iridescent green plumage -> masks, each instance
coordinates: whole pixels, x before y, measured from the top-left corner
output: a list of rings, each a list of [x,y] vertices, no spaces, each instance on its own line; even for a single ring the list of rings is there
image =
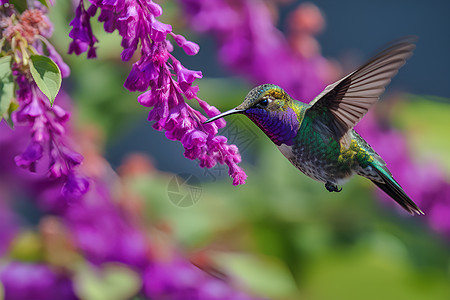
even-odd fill
[[[308,105],[293,99],[280,87],[270,84],[261,85],[249,92],[243,103],[234,109],[210,119],[207,123],[230,114],[241,113],[249,117],[256,125],[260,127],[292,164],[305,174],[324,183],[328,191],[340,192],[339,185],[355,174],[368,178],[410,213],[424,214],[406,194],[393,177],[382,158],[374,151],[366,141],[352,129],[379,98],[385,87],[398,70],[412,54],[415,38],[407,37],[392,43],[361,67],[335,83],[330,85]]]

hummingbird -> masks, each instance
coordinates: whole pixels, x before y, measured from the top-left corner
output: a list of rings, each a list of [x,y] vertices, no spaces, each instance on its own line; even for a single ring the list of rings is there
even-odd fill
[[[397,182],[381,157],[353,128],[377,101],[387,85],[410,56],[415,48],[416,37],[407,36],[389,43],[363,65],[338,81],[329,85],[308,104],[295,100],[279,86],[272,84],[263,84],[252,89],[241,104],[234,108],[209,119],[204,123],[209,123],[226,116],[234,114],[243,114],[255,123],[271,140],[292,165],[308,176],[325,184],[325,188],[330,192],[341,192],[340,186],[355,174],[369,179],[407,211],[411,214],[424,214]]]

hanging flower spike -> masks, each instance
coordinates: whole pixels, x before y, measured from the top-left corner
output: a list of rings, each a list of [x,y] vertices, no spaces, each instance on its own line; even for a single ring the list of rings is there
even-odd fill
[[[170,52],[174,49],[167,37],[172,36],[176,43],[180,47],[189,55],[198,54],[199,46],[183,37],[172,32],[172,26],[161,22],[156,19],[163,13],[161,7],[150,0],[144,1],[129,0],[125,1],[106,1],[92,0],[90,10],[93,6],[100,11],[99,21],[104,23],[104,27],[107,32],[111,32],[117,29],[122,38],[121,44],[124,49],[121,55],[123,61],[128,61],[136,51],[140,49],[140,59],[132,65],[132,69],[124,84],[129,91],[140,91],[145,92],[138,97],[138,102],[145,107],[151,107],[147,120],[153,121],[152,127],[157,130],[164,131],[167,139],[180,141],[185,149],[184,156],[189,159],[199,160],[199,166],[203,168],[212,168],[216,163],[225,164],[229,167],[229,174],[233,179],[233,185],[245,184],[246,173],[237,165],[241,160],[237,146],[227,144],[226,139],[217,136],[218,129],[226,125],[224,119],[208,124],[202,124],[207,119],[201,113],[193,109],[186,103],[184,99],[196,99],[202,108],[209,117],[219,114],[218,110],[197,97],[198,87],[192,85],[196,79],[202,78],[202,72],[186,69]],[[94,40],[88,19],[92,16],[86,12],[82,0],[77,8],[75,17],[71,24],[73,28],[70,36],[74,39],[73,43],[78,46],[77,51],[70,51],[76,54],[87,51],[87,44]]]
[[[73,40],[69,46],[68,54],[74,53],[78,55],[88,50],[88,58],[95,58],[96,54],[94,45],[98,41],[93,34],[92,29],[90,23],[90,19],[96,12],[96,7],[92,5],[90,7],[88,10],[85,9],[83,0],[81,0],[76,10],[75,18],[71,21],[69,25],[72,26],[72,30],[70,31],[69,35]]]
[[[14,160],[17,166],[38,174],[53,182],[60,182],[67,194],[72,194],[77,197],[85,193],[88,187],[87,179],[78,174],[75,168],[82,162],[83,157],[69,148],[68,143],[65,124],[71,115],[54,101],[58,93],[62,78],[70,75],[70,70],[48,39],[53,31],[53,25],[46,16],[47,8],[39,3],[35,3],[20,13],[14,10],[14,6],[10,6],[10,12],[2,15],[1,35],[4,39],[3,49],[8,49],[7,56],[2,57],[3,62],[10,62],[10,77],[15,83],[12,92],[18,107],[7,116],[15,126],[22,126],[29,130],[30,140],[27,147],[22,152],[15,155]],[[82,16],[82,12],[86,14],[85,10],[79,10],[80,21],[79,27],[84,28],[87,18]],[[89,36],[89,32],[79,32],[73,31],[86,40]],[[49,165],[37,163],[42,160]],[[51,74],[50,78],[41,74]],[[73,183],[79,181],[78,185]]]
[[[18,166],[28,169],[33,172],[36,172],[36,164],[43,156],[44,149],[48,149],[49,160],[48,171],[48,176],[55,179],[63,177],[65,182],[64,187],[69,187],[74,185],[69,182],[74,178],[82,178],[74,169],[82,162],[83,158],[80,154],[68,148],[66,145],[65,133],[66,135],[65,124],[69,118],[70,114],[61,107],[55,104],[52,109],[49,103],[45,96],[37,89],[36,85],[30,83],[25,89],[31,88],[31,93],[19,90],[17,94],[26,96],[24,97],[18,96],[19,108],[12,116],[15,124],[30,127],[32,141],[25,151],[21,154],[15,157],[15,161]],[[80,196],[86,192],[88,188],[89,184],[84,184],[84,187],[77,190],[73,188],[62,190],[67,195],[69,190],[73,192],[74,197]],[[86,177],[82,180],[87,182]]]

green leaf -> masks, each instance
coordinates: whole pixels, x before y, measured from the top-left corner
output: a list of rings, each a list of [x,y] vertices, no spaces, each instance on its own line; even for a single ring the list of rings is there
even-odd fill
[[[450,124],[448,117],[450,113],[450,100],[445,98],[440,98],[433,96],[408,95],[407,102],[398,102],[395,117],[395,124],[399,126],[407,137],[412,149],[413,153],[419,161],[426,162],[428,158],[432,157],[441,164],[443,170],[450,171],[450,157],[447,152],[450,146],[450,139],[446,138],[448,129]]]
[[[49,8],[49,4],[47,0],[38,0],[41,4],[48,8]]]
[[[12,4],[16,10],[20,13],[24,12],[28,7],[27,1],[25,0],[10,0],[10,4]]]
[[[8,110],[10,106],[11,102],[13,98],[14,88],[14,84],[11,67],[11,56],[0,57],[0,121],[2,120],[3,116]]]
[[[47,57],[38,55],[32,55],[30,58],[30,70],[34,80],[41,91],[47,96],[50,101],[51,106],[52,105],[59,91],[61,84],[62,80],[61,73],[59,68],[54,61]]]
[[[17,102],[16,101],[12,101],[5,116],[4,117],[5,120],[12,130],[13,128],[14,130],[14,124],[11,117],[13,112],[18,109],[19,106]]]

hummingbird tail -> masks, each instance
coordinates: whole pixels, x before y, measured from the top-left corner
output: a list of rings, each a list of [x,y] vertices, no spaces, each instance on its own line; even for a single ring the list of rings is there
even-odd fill
[[[414,213],[420,215],[424,214],[418,206],[413,202],[396,181],[383,170],[375,166],[374,170],[375,169],[384,182],[384,183],[379,182],[372,180],[372,182],[378,186],[382,190],[394,200],[407,211],[414,216]]]

